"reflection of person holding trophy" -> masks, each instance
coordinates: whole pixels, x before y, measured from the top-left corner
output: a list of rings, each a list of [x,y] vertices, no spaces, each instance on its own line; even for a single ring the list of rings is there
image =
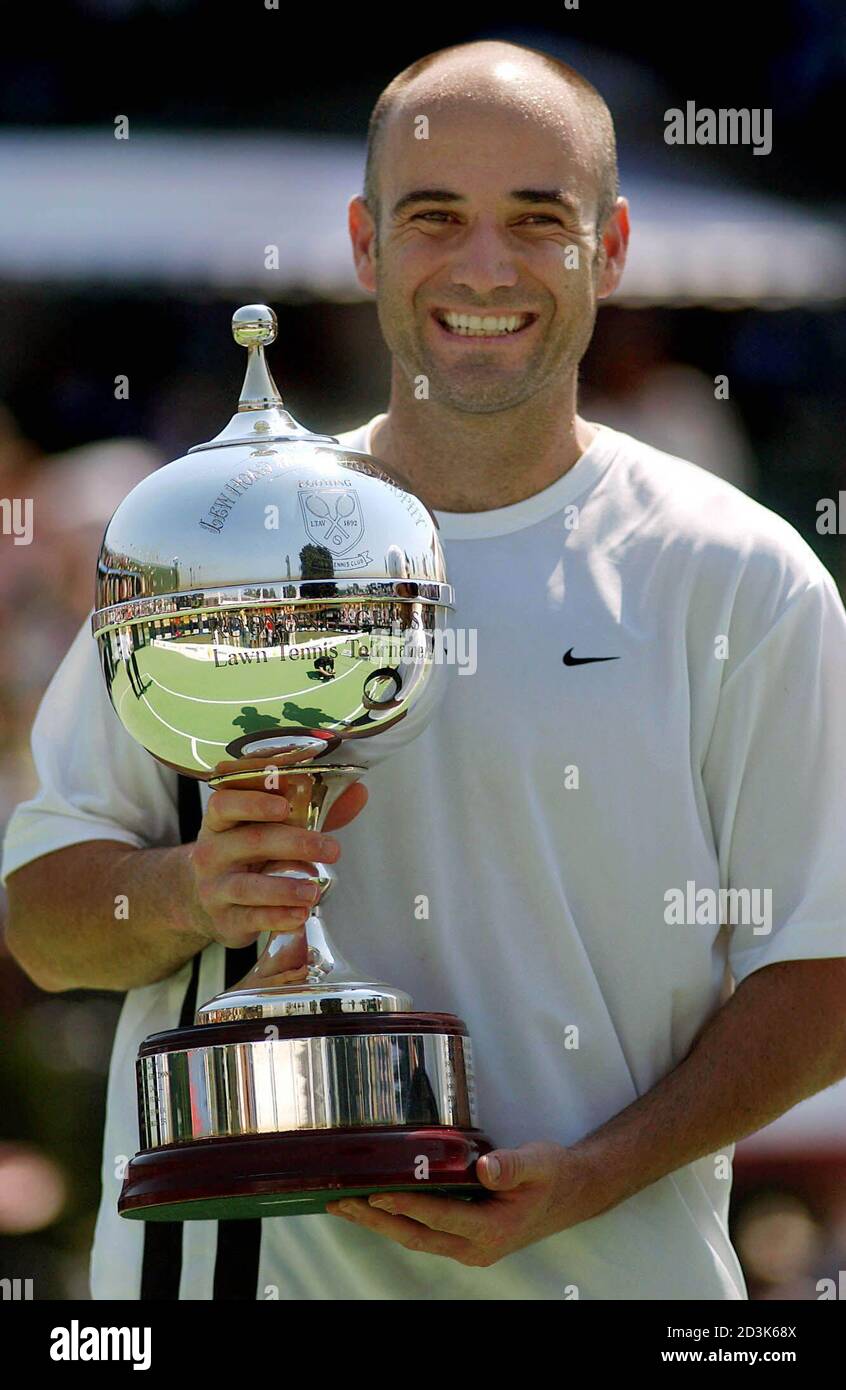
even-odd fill
[[[401,74],[381,96],[370,126],[365,196],[350,203],[350,230],[359,282],[374,295],[393,366],[389,410],[336,441],[307,434],[281,407],[261,363],[271,317],[258,309],[236,316],[236,336],[253,343],[241,409],[219,437],[137,487],[110,523],[93,628],[81,631],[44,700],[32,736],[42,789],[11,821],[5,854],[12,951],[45,987],[128,989],[113,1054],[93,1281],[94,1297],[341,1299],[745,1299],[747,1290],[727,1226],[733,1142],[843,1075],[846,618],[832,579],[790,526],[715,477],[576,413],[577,376],[599,306],[620,283],[628,240],[628,207],[618,195],[613,122],[599,94],[569,67],[515,45],[477,43],[435,53]],[[150,585],[128,608],[106,575],[155,546],[165,564],[186,564],[192,538],[200,606],[222,615],[225,656],[172,627],[176,593]],[[476,680],[439,667],[430,650],[451,613],[453,585],[461,624],[479,635]],[[284,661],[241,636],[255,586],[270,609],[291,609]],[[395,662],[350,644],[382,604],[398,606],[401,637],[420,636]],[[135,653],[148,689],[135,701],[116,637],[158,614],[163,626]],[[339,641],[332,680],[308,681],[321,606]],[[265,573],[258,517],[275,492],[285,499],[273,573]],[[334,924],[354,972],[327,935],[322,904],[344,834]],[[772,893],[771,919],[741,910],[758,891]],[[738,898],[729,920],[709,906],[727,888]],[[137,1053],[142,1145],[130,1077]],[[129,899],[130,920],[115,924],[115,895]],[[687,885],[696,891],[693,914],[675,902]]]
[[[314,669],[321,679],[326,680],[330,680],[334,677],[335,669],[335,657],[328,653],[317,656],[314,661]]]

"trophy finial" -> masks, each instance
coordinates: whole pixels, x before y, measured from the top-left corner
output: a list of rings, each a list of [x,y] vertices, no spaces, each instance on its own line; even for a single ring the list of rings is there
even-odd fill
[[[269,306],[262,304],[254,304],[241,307],[232,316],[232,332],[236,342],[242,346],[266,345],[273,342],[277,335],[277,319],[275,313]]]
[[[264,355],[264,346],[275,341],[277,334],[277,319],[273,309],[260,303],[240,307],[232,316],[232,330],[235,341],[248,349],[248,359],[245,377],[238,405],[238,411],[263,410],[283,404],[281,396],[267,365]]]

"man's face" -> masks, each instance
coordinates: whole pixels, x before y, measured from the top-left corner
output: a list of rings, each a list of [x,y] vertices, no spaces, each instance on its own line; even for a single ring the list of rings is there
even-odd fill
[[[395,116],[386,132],[380,159],[381,220],[374,274],[379,317],[386,344],[410,381],[423,374],[428,380],[429,397],[472,414],[510,409],[548,385],[571,376],[590,342],[596,310],[600,242],[596,234],[597,181],[587,150],[587,137],[575,121],[572,140],[508,107],[493,104],[421,105],[429,116],[429,139],[416,139],[412,109]]]

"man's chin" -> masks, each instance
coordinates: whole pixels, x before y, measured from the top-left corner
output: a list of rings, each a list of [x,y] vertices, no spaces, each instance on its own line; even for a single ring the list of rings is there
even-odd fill
[[[458,388],[454,380],[438,381],[430,376],[428,399],[450,409],[467,414],[491,414],[511,409],[527,400],[533,393],[527,390],[525,381],[484,385],[480,384]]]

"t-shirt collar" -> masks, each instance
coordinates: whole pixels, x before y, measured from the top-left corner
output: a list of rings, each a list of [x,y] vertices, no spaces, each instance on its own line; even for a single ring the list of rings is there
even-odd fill
[[[618,433],[610,427],[596,422],[586,422],[595,426],[596,433],[589,446],[570,469],[546,488],[531,496],[511,505],[478,512],[435,511],[442,539],[479,539],[504,535],[529,527],[560,511],[566,505],[590,490],[613,461],[619,446]],[[376,426],[387,416],[382,413],[373,418],[365,428],[364,452],[369,453],[372,436]]]

